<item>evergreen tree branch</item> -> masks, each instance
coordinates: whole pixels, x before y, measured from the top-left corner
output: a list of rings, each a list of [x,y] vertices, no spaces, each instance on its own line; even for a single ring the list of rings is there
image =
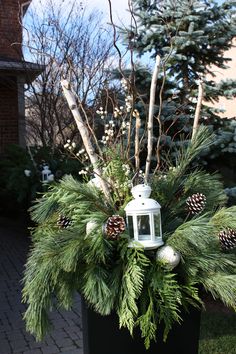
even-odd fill
[[[215,299],[219,299],[227,306],[232,307],[235,311],[236,309],[236,275],[227,275],[220,273],[218,273],[213,275],[213,273],[210,277],[203,279],[202,283],[206,291],[210,292]]]
[[[218,232],[224,229],[230,228],[235,229],[236,229],[236,206],[234,206],[227,208],[223,208],[217,211],[212,217],[210,221],[211,224],[216,228]]]

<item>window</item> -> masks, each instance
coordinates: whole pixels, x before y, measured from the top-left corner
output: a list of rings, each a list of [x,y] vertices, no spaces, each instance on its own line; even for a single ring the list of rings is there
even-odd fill
[[[138,232],[139,237],[138,235],[139,240],[150,240],[151,236],[150,227],[150,222],[149,215],[139,215],[137,216]]]
[[[159,214],[154,214],[154,228],[155,236],[157,237],[161,237],[160,229],[161,223],[161,215]]]
[[[128,222],[129,234],[131,238],[134,238],[134,234],[133,223],[133,218],[132,216],[128,216]]]

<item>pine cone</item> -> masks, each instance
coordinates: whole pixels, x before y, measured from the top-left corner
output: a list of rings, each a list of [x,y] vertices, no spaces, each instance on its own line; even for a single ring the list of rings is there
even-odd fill
[[[225,230],[220,231],[219,236],[220,246],[221,244],[222,249],[227,250],[228,250],[232,249],[236,247],[236,230],[235,230],[228,228]]]
[[[206,202],[206,197],[204,194],[200,193],[195,193],[197,194],[194,194],[187,199],[186,202],[188,209],[188,211],[192,214],[198,214],[205,208]]]
[[[118,215],[111,215],[113,216],[109,217],[105,225],[105,233],[107,237],[108,238],[112,240],[117,240],[117,239],[121,233],[125,231],[125,223],[124,218]]]
[[[67,217],[63,215],[59,215],[59,217],[57,221],[57,225],[60,227],[58,228],[65,229],[72,225],[72,220]]]

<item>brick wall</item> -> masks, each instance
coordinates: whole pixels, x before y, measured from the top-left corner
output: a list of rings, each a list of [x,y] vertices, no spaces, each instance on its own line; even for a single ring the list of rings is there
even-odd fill
[[[20,4],[24,2],[23,0],[0,0],[0,57],[15,59],[22,59],[22,54],[21,45],[12,45],[12,43],[22,43],[22,29],[20,24],[21,20],[21,8]]]
[[[0,79],[0,153],[4,151],[5,147],[9,144],[19,144],[23,145],[24,139],[24,109],[23,105],[24,93],[22,80],[18,74],[14,76],[9,73],[7,77],[5,72],[1,72]],[[21,5],[27,2],[25,0],[0,0],[0,59],[7,60],[22,60],[22,29],[21,25],[22,17],[22,12]],[[19,136],[19,131],[22,136]]]
[[[9,144],[17,144],[19,140],[18,133],[18,96],[17,83],[17,79],[13,77],[9,77],[7,78],[0,78],[0,153],[4,151],[4,148]]]

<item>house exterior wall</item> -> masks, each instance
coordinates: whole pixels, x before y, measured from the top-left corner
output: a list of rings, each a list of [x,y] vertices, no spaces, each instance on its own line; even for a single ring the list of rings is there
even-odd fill
[[[18,98],[17,81],[17,77],[9,77],[5,78],[1,78],[0,81],[0,152],[3,152],[5,147],[9,144],[14,144],[18,143],[19,136],[18,131]]]
[[[21,45],[22,41],[22,29],[21,25],[22,15],[22,10],[21,5],[26,1],[20,0],[0,0],[0,57],[19,60],[22,59],[22,49]]]
[[[211,67],[211,69],[216,77],[212,77],[210,74],[207,78],[213,80],[217,83],[221,81],[222,80],[236,80],[236,47],[233,47],[224,53],[224,57],[226,58],[230,58],[231,60],[226,64],[228,68],[226,69],[220,69],[216,67]],[[230,99],[228,99],[224,97],[219,97],[219,101],[214,103],[213,105],[208,105],[221,110],[223,110],[219,115],[220,117],[225,118],[235,118],[236,116],[236,98]],[[236,38],[233,42],[234,46],[236,46]]]
[[[25,78],[14,71],[8,70],[8,73],[2,72],[0,74],[0,153],[4,152],[5,147],[10,144],[19,144],[24,146],[25,128],[24,117],[24,86]],[[26,3],[29,5],[30,1],[22,0],[0,0],[0,60],[9,61],[22,61],[22,28],[21,23],[23,14],[27,7],[23,9],[22,5]]]

